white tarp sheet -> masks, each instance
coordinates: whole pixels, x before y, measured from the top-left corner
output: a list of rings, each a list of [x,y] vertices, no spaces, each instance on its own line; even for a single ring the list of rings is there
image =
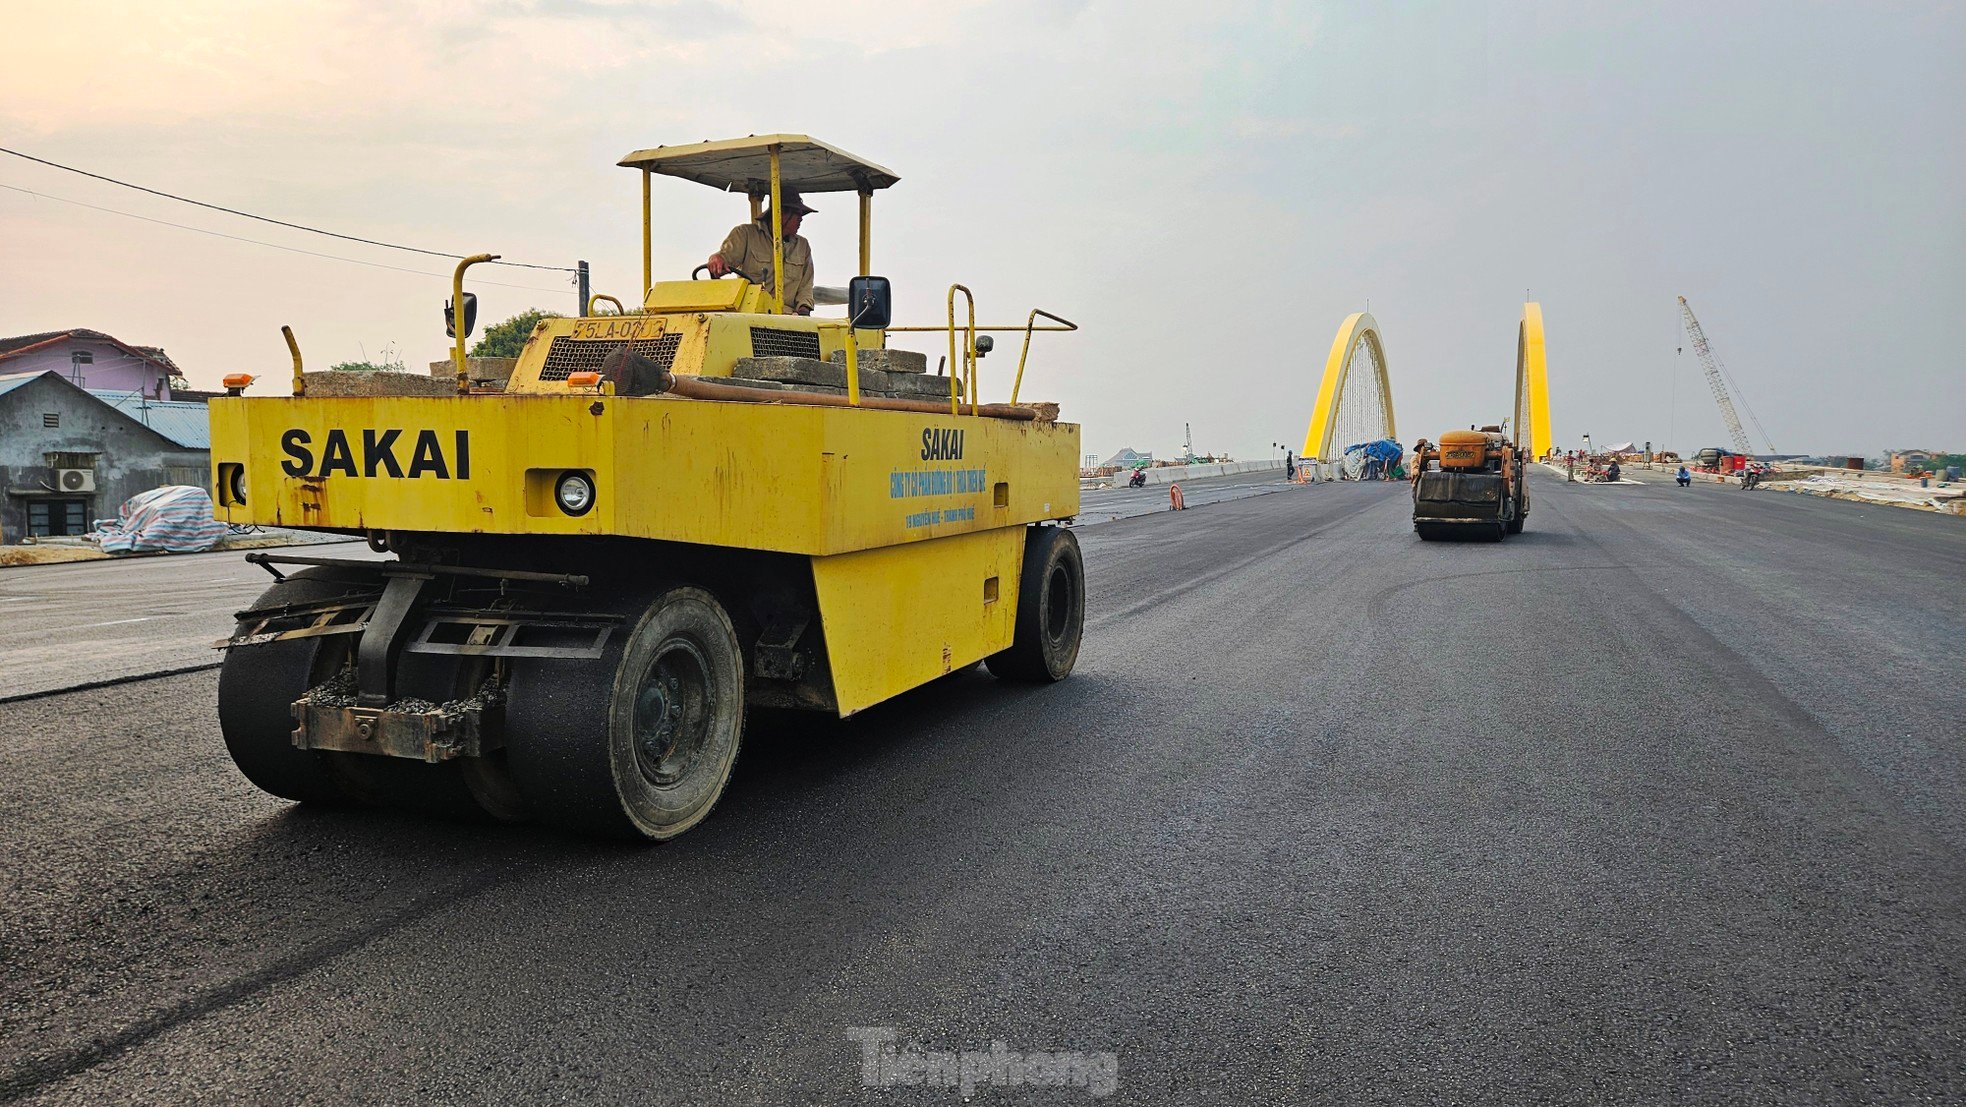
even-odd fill
[[[106,552],[202,552],[212,549],[227,532],[226,526],[214,518],[214,506],[206,489],[194,486],[164,486],[135,495],[121,506],[117,520],[99,520],[89,539]]]
[[[1801,492],[1837,498],[1884,504],[1910,505],[1943,512],[1961,514],[1962,502],[1960,487],[1955,484],[1948,487],[1939,485],[1923,486],[1912,480],[1880,480],[1829,473],[1819,473],[1805,480],[1789,482],[1787,486]]]

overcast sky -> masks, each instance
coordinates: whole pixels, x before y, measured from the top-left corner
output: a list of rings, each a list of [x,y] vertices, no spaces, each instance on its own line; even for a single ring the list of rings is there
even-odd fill
[[[639,279],[637,175],[612,163],[635,147],[779,131],[808,133],[893,168],[903,181],[875,201],[875,270],[892,278],[906,320],[937,322],[951,280],[975,289],[983,322],[1018,321],[1035,305],[1080,321],[1081,334],[1040,338],[1025,392],[1060,401],[1100,456],[1126,445],[1170,454],[1191,422],[1196,447],[1254,455],[1302,439],[1326,351],[1343,317],[1369,303],[1385,334],[1401,438],[1502,417],[1509,410],[1524,289],[1545,308],[1557,439],[1649,440],[1687,450],[1726,439],[1677,317],[1684,294],[1779,450],[1874,452],[1887,446],[1966,446],[1966,18],[1954,4],[1632,3],[1373,5],[1192,3],[611,3],[600,0],[345,4],[0,0],[15,48],[0,71],[0,145],[202,199],[372,238],[550,264],[592,261],[596,290],[626,296]],[[0,188],[0,334],[85,326],[167,349],[200,385],[231,372],[284,372],[279,324],[292,323],[313,367],[395,346],[414,367],[442,356],[447,263],[255,225],[0,156],[0,185],[253,239],[446,276],[415,275],[244,244]],[[684,277],[742,216],[742,200],[657,179],[657,275]],[[567,312],[575,296],[553,273],[480,268],[482,309],[489,321],[533,305]],[[823,283],[843,284],[855,264],[853,197],[817,195],[807,223]],[[1015,348],[984,363],[986,397],[1007,391]]]

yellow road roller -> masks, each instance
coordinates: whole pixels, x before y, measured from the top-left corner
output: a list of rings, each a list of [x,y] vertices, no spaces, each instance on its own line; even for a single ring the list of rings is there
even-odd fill
[[[225,639],[218,708],[223,737],[240,772],[265,792],[301,802],[403,804],[548,822],[605,835],[669,839],[707,817],[730,779],[750,709],[800,709],[846,716],[980,662],[1005,681],[1056,682],[1073,670],[1083,629],[1084,566],[1068,521],[1078,512],[1079,427],[1058,420],[1056,404],[1019,402],[1033,335],[1076,327],[1036,309],[1020,325],[980,326],[967,288],[950,286],[944,321],[895,326],[888,280],[871,274],[871,197],[899,180],[890,170],[803,135],[782,134],[636,150],[619,163],[641,174],[643,271],[639,297],[592,296],[580,317],[542,319],[508,372],[491,379],[464,351],[474,312],[466,271],[492,254],[459,263],[445,313],[454,341],[452,365],[431,376],[307,372],[291,330],[292,396],[246,396],[253,379],[235,376],[211,406],[214,501],[221,521],[360,535],[386,558],[251,554],[276,579]],[[771,247],[768,272],[656,281],[651,271],[651,181],[676,177],[743,196]],[[849,192],[859,198],[859,267],[830,314],[795,314],[768,277],[786,271],[780,197]],[[998,332],[1023,339],[1007,401],[981,402],[978,371]],[[914,330],[947,351],[945,371],[928,372],[927,354],[888,347],[889,335]]]
[[[1498,424],[1480,428],[1445,432],[1438,445],[1421,447],[1415,458],[1413,526],[1421,539],[1428,541],[1463,538],[1497,541],[1523,530],[1529,510],[1524,461]]]

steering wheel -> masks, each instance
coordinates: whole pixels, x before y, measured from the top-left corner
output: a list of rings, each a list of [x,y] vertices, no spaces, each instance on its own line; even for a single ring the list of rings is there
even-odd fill
[[[691,280],[703,279],[697,275],[708,272],[708,266],[706,262],[705,264],[700,264],[691,272]],[[735,275],[735,269],[727,271],[726,276]],[[713,276],[711,279],[720,279]]]

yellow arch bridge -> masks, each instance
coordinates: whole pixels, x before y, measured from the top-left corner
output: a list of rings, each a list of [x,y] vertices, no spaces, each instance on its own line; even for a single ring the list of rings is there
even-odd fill
[[[1398,439],[1384,339],[1375,318],[1368,312],[1350,314],[1339,328],[1328,355],[1301,456],[1317,464],[1319,476],[1333,476],[1344,461],[1346,447],[1377,439]],[[1518,442],[1534,457],[1543,457],[1553,449],[1548,402],[1547,360],[1541,304],[1525,302],[1519,326],[1514,402],[1509,425]]]

